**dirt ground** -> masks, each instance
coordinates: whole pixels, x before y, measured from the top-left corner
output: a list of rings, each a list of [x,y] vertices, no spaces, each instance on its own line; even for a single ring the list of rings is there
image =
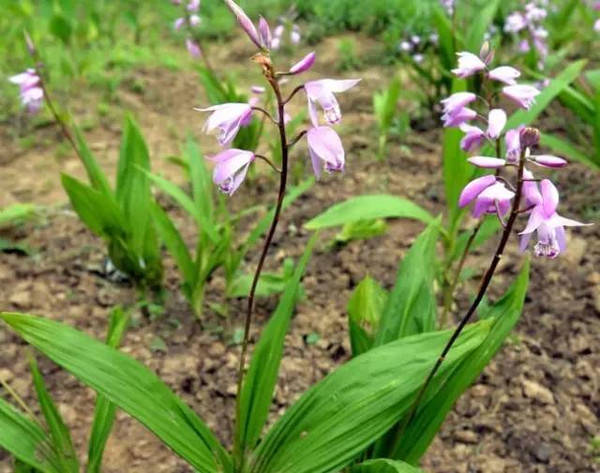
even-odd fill
[[[600,471],[600,452],[592,440],[600,434],[600,354],[600,227],[596,225],[571,231],[568,252],[555,261],[533,260],[531,283],[522,318],[515,332],[473,387],[460,399],[422,463],[424,470],[433,473],[591,473]],[[25,311],[63,321],[97,337],[103,337],[110,308],[116,304],[132,304],[137,294],[128,284],[111,282],[103,275],[104,243],[87,231],[67,205],[59,180],[59,171],[82,175],[81,165],[72,154],[56,152],[60,137],[51,125],[35,130],[37,145],[22,152],[7,128],[0,131],[0,166],[1,206],[16,202],[34,202],[48,207],[42,219],[5,235],[33,248],[33,255],[0,254],[0,298],[2,309]],[[423,225],[408,221],[391,221],[386,235],[331,250],[327,244],[333,233],[326,233],[311,260],[304,279],[305,299],[299,303],[287,342],[272,413],[274,419],[307,388],[350,357],[345,308],[353,287],[368,273],[389,288],[394,282],[397,265]],[[427,131],[409,136],[406,148],[392,142],[388,159],[381,163],[374,161],[375,143],[371,113],[371,91],[379,87],[387,76],[379,69],[365,70],[344,77],[363,76],[363,87],[340,97],[345,116],[340,132],[347,149],[347,172],[342,176],[327,176],[292,206],[283,218],[266,266],[274,268],[287,256],[298,257],[309,235],[301,225],[333,203],[361,193],[387,192],[412,199],[435,213],[443,211],[438,131]],[[208,309],[205,319],[196,321],[178,290],[179,278],[171,260],[167,258],[166,284],[169,290],[164,315],[152,320],[135,311],[134,324],[125,337],[123,350],[151,368],[195,409],[224,443],[230,444],[237,361],[240,347],[231,342],[235,329],[241,327],[244,300],[231,300],[231,319],[226,321]],[[142,93],[120,92],[120,107],[133,109],[149,142],[154,169],[171,177],[179,173],[162,158],[174,154],[189,127],[210,152],[213,140],[199,135],[203,118],[189,107],[195,96],[201,102],[200,89],[193,74],[148,69],[136,72],[146,85]],[[105,453],[105,473],[182,472],[192,471],[135,420],[120,411]],[[49,361],[41,359],[41,370],[84,458],[95,394]],[[600,199],[598,175],[576,164],[554,176],[563,192],[562,213],[581,220]],[[17,336],[0,327],[0,374],[30,405],[35,405],[25,354],[28,349]],[[119,123],[102,122],[86,135],[102,163],[113,176],[119,140]],[[248,201],[270,202],[275,198],[272,180],[261,174],[231,199],[232,208],[240,208]],[[513,240],[491,289],[492,298],[501,294],[517,272],[522,259]],[[276,304],[276,297],[258,300],[253,341]],[[223,278],[218,272],[208,287],[207,303],[223,302]],[[481,273],[490,255],[485,247],[475,252],[468,263]],[[246,58],[243,51],[223,57],[243,72]],[[474,287],[461,287],[458,309],[465,309]],[[0,451],[0,473],[12,472],[10,459]],[[89,113],[85,101],[75,101],[74,112],[79,118]],[[329,64],[326,44],[319,46],[320,64]],[[248,271],[253,268],[258,254],[251,252],[246,263]],[[298,148],[293,159],[306,159],[304,149]],[[308,335],[318,334],[317,343],[308,343]]]

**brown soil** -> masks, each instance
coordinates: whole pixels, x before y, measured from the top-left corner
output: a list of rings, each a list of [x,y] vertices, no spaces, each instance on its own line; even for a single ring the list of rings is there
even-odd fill
[[[600,250],[598,225],[572,231],[569,252],[554,261],[534,260],[531,285],[518,329],[472,388],[461,398],[426,457],[422,466],[431,473],[555,473],[599,471],[598,452],[592,449],[592,439],[600,434],[600,355]],[[5,253],[0,258],[0,297],[3,309],[31,312],[65,322],[97,337],[104,336],[108,311],[116,304],[131,304],[137,295],[129,285],[112,283],[103,276],[104,243],[89,233],[67,206],[58,179],[59,171],[81,175],[81,165],[70,153],[57,159],[56,144],[60,137],[51,126],[35,131],[39,144],[23,153],[3,131],[0,184],[4,190],[0,205],[30,201],[45,205],[56,204],[41,222],[14,230],[9,236],[35,249],[31,257]],[[298,305],[286,349],[273,406],[273,418],[283,412],[304,390],[350,357],[345,307],[352,289],[368,273],[391,288],[398,263],[423,225],[410,221],[392,221],[385,236],[331,250],[327,244],[333,233],[327,233],[313,256],[304,279],[305,299]],[[240,347],[231,343],[233,331],[241,326],[244,300],[230,301],[232,318],[227,322],[209,310],[202,322],[195,319],[178,290],[179,277],[168,257],[166,283],[169,291],[164,316],[152,321],[136,310],[135,323],[126,335],[123,350],[151,368],[195,409],[225,444],[230,442],[235,388],[235,371]],[[345,176],[325,177],[285,214],[266,265],[274,269],[286,256],[298,257],[309,235],[301,225],[333,203],[366,192],[387,192],[412,199],[435,213],[443,211],[438,132],[427,132],[409,137],[410,154],[393,143],[387,161],[376,164],[369,94],[387,79],[384,70],[360,71],[365,86],[342,97],[342,107],[346,112],[341,134],[347,146],[348,166]],[[175,153],[189,126],[198,133],[202,118],[190,109],[190,91],[197,91],[195,75],[157,70],[138,71],[146,86],[142,95],[121,91],[121,106],[134,109],[149,142],[155,170],[177,177],[177,171],[160,158]],[[191,470],[138,423],[120,411],[106,451],[104,472],[186,472]],[[45,378],[83,456],[86,448],[95,394],[48,360],[40,361]],[[564,193],[562,213],[580,218],[599,197],[597,174],[575,164],[555,177]],[[3,326],[0,330],[0,374],[31,405],[36,406],[27,369],[27,346]],[[104,166],[113,175],[119,138],[117,126],[103,123],[87,135]],[[237,209],[250,201],[270,202],[274,197],[272,180],[260,174],[254,182],[246,183],[230,204]],[[513,242],[493,284],[491,297],[499,296],[515,275],[522,259]],[[253,341],[276,304],[276,298],[259,299]],[[223,279],[218,273],[209,284],[207,303],[222,302]],[[484,248],[474,254],[468,263],[481,272],[490,254]],[[475,284],[462,287],[459,308],[464,310]],[[238,72],[245,70],[244,55],[226,57]],[[10,458],[0,452],[0,473],[12,471]],[[158,336],[166,343],[166,351],[152,349]],[[314,344],[306,344],[306,336],[315,333],[321,338]],[[249,254],[247,269],[253,269],[257,254]],[[306,159],[300,147],[294,159]],[[325,43],[318,50],[336,50]],[[84,115],[84,101],[75,113]]]

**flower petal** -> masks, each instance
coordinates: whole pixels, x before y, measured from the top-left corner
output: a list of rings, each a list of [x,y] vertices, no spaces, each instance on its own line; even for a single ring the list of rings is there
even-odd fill
[[[474,200],[480,193],[488,187],[492,185],[496,182],[495,176],[491,175],[487,175],[475,179],[466,185],[461,193],[459,200],[459,206],[464,207]]]
[[[559,201],[559,193],[556,187],[551,181],[547,179],[543,179],[540,184],[542,198],[543,200],[543,208],[544,214],[546,218],[550,218],[556,211]]]
[[[494,169],[502,167],[506,165],[506,160],[500,158],[481,156],[477,156],[467,159],[470,163],[478,167],[488,169]]]

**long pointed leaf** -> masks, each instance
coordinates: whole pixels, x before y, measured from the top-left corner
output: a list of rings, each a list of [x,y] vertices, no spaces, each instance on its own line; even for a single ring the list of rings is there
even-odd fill
[[[96,401],[94,413],[94,418],[91,430],[88,446],[88,452],[87,473],[101,473],[101,466],[104,450],[114,422],[116,411],[116,406],[103,395],[98,395]],[[121,307],[117,307],[111,311],[109,326],[106,341],[107,346],[114,348],[118,348],[129,323],[129,316]]]
[[[401,461],[386,459],[374,459],[362,463],[351,468],[350,473],[423,473],[423,470]]]
[[[221,470],[230,471],[230,457],[208,428],[186,404],[179,398],[150,370],[132,358],[66,325],[36,316],[16,313],[1,313],[0,317],[29,343],[88,385],[144,424],[168,446],[201,473],[214,473]]]
[[[519,275],[502,299],[493,306],[487,317],[493,324],[485,341],[462,361],[451,374],[443,386],[435,394],[417,413],[414,419],[407,427],[403,436],[404,440],[397,451],[389,452],[390,457],[403,460],[412,464],[416,464],[429,446],[447,415],[458,398],[477,378],[502,345],[507,336],[517,323],[521,315],[529,281],[529,263],[527,260]]]
[[[253,449],[258,442],[269,413],[283,352],[285,337],[289,327],[302,276],[316,242],[318,234],[316,233],[310,240],[302,257],[296,267],[292,278],[287,284],[276,310],[266,326],[263,330],[260,339],[255,348],[250,366],[245,378],[240,400],[240,408],[236,433],[236,442],[235,451],[241,454]]]
[[[410,218],[422,221],[426,223],[430,223],[435,219],[432,215],[424,209],[409,200],[389,195],[366,195],[351,198],[343,202],[334,205],[321,214],[312,219],[303,226],[310,230],[314,230],[347,224],[362,220],[384,218]]]
[[[435,330],[437,305],[433,287],[435,268],[436,245],[439,234],[439,226],[440,218],[433,223],[417,238],[399,266],[396,282],[391,292],[381,318],[378,331],[375,340],[375,346],[379,346],[406,336]]]
[[[47,390],[46,386],[37,364],[36,360],[32,357],[30,361],[30,367],[36,392],[46,423],[52,443],[57,453],[57,458],[64,472],[79,473],[79,464],[70,433]]]
[[[427,333],[405,338],[379,347],[351,360],[306,392],[284,415],[269,432],[256,451],[254,461],[250,471],[254,473],[321,473],[339,471],[400,419],[410,406],[418,389],[451,335],[449,331]],[[486,321],[473,325],[464,331],[435,378],[443,376],[467,355],[476,349],[487,335],[490,324]]]
[[[0,446],[21,461],[32,467],[44,473],[63,473],[60,468],[56,455],[51,446],[51,442],[47,434],[38,424],[19,412],[8,403],[4,399],[0,398]]]

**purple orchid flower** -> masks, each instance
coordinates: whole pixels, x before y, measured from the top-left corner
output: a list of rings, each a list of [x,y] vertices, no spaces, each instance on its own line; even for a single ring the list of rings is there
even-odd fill
[[[224,0],[224,1],[228,7],[236,17],[237,21],[240,26],[246,33],[250,39],[258,48],[262,49],[263,47],[258,31],[253,23],[241,7],[232,0]]]
[[[488,119],[488,125],[487,136],[491,139],[495,139],[499,138],[507,122],[507,116],[503,109],[493,109],[489,112]]]
[[[196,108],[196,110],[204,112],[212,112],[205,124],[203,131],[209,133],[216,129],[219,130],[218,142],[223,146],[232,142],[242,126],[247,126],[250,122],[252,114],[252,108],[250,104],[246,103],[228,103],[226,104],[218,105],[203,109]]]
[[[314,126],[318,128],[318,117],[316,103],[318,102],[324,110],[326,121],[330,124],[335,124],[340,122],[342,117],[339,105],[334,93],[340,93],[348,90],[360,82],[360,79],[352,80],[343,80],[324,79],[320,80],[307,82],[304,87],[308,100],[309,115]]]
[[[40,78],[34,69],[28,69],[24,72],[13,76],[9,78],[9,81],[19,86],[21,103],[27,108],[28,112],[33,114],[38,112],[42,106],[44,93],[41,84]]]
[[[486,65],[484,61],[480,59],[477,55],[469,52],[457,52],[458,58],[458,68],[452,69],[451,73],[454,73],[457,77],[461,78],[465,78],[469,77],[474,74],[485,69]]]
[[[540,184],[541,194],[534,182],[529,182],[534,186],[529,186],[528,191],[529,195],[525,198],[537,202],[531,212],[526,228],[519,234],[522,235],[520,246],[522,251],[526,249],[533,233],[537,231],[538,241],[534,248],[535,255],[539,257],[543,256],[553,259],[566,249],[566,236],[564,226],[582,226],[589,225],[560,216],[556,211],[559,200],[559,195],[555,186],[548,179],[544,179]]]
[[[443,125],[445,127],[455,127],[465,123],[477,117],[477,113],[473,110],[466,107],[463,107],[450,114],[448,113],[442,115]]]
[[[476,201],[472,210],[472,215],[476,218],[480,217],[484,214],[496,214],[501,217],[505,215],[509,210],[511,205],[511,201],[515,194],[505,187],[503,183],[497,181],[496,177],[492,175],[488,175],[475,179],[465,186],[459,198],[459,206],[462,208],[474,201]]]
[[[237,190],[245,178],[250,164],[255,160],[255,154],[249,151],[238,149],[227,149],[216,155],[206,158],[216,164],[213,174],[213,181],[219,188],[222,192],[230,196]]]
[[[460,145],[462,150],[468,152],[481,147],[485,140],[486,136],[485,132],[478,127],[464,123],[459,126],[461,131],[465,134],[461,141]]]
[[[316,58],[316,52],[312,52],[307,54],[304,58],[292,66],[289,71],[290,74],[299,74],[304,72],[308,70],[312,67],[314,63]]]
[[[521,84],[522,85],[515,85],[505,86],[502,90],[503,94],[510,99],[514,101],[518,105],[523,108],[527,110],[532,106],[535,101],[535,97],[540,94],[539,90],[533,86]]]
[[[470,103],[476,100],[476,94],[469,92],[458,92],[453,94],[447,98],[441,101],[443,106],[443,110],[444,114],[454,114],[459,110],[463,108]]]
[[[495,169],[506,166],[506,160],[501,158],[494,157],[480,156],[475,156],[467,159],[468,161],[475,166],[480,168],[489,169]]]
[[[556,156],[548,155],[531,155],[528,159],[540,166],[550,168],[560,168],[564,167],[569,163],[564,159]]]
[[[512,67],[508,66],[500,66],[489,71],[488,76],[490,79],[498,81],[503,83],[507,85],[516,85],[516,79],[522,74],[518,70]]]
[[[190,0],[187,6],[187,10],[190,12],[197,12],[200,6],[200,0]]]
[[[521,148],[520,135],[521,131],[524,127],[522,124],[520,127],[513,129],[507,131],[505,135],[506,149],[506,156],[507,162],[513,164],[517,163],[521,153]]]
[[[315,176],[319,178],[321,174],[321,169],[324,163],[325,170],[328,172],[343,172],[345,163],[345,152],[340,138],[336,132],[331,128],[326,126],[318,126],[310,129],[307,133],[308,148]]]
[[[197,58],[201,56],[202,55],[200,47],[198,43],[192,39],[187,37],[186,42],[186,48],[188,52],[192,57]]]

